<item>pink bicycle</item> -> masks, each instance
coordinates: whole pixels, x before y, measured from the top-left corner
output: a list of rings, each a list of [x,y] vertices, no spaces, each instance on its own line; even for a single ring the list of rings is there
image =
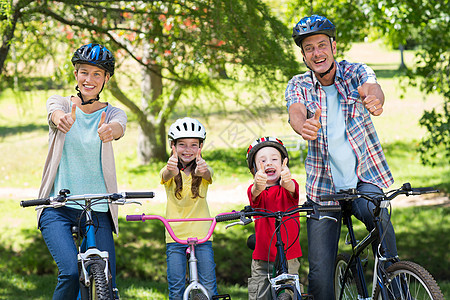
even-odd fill
[[[227,300],[231,300],[229,294],[216,295],[211,298],[209,298],[206,288],[198,281],[197,261],[198,261],[195,255],[195,249],[196,245],[201,244],[209,240],[217,223],[215,218],[198,218],[176,219],[167,219],[158,215],[147,215],[144,214],[140,215],[126,215],[126,221],[134,221],[159,220],[164,224],[168,232],[174,241],[181,244],[188,245],[186,252],[186,257],[188,258],[189,280],[189,284],[186,288],[183,296],[183,300],[207,300],[211,299],[213,300],[217,299]],[[192,237],[185,240],[179,239],[175,234],[169,223],[172,222],[190,222],[193,221],[210,221],[211,225],[206,236],[200,239],[196,237]],[[222,213],[220,215],[229,214],[227,213]]]

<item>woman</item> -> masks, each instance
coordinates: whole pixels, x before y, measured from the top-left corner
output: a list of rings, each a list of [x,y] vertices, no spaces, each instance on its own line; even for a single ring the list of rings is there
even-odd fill
[[[114,58],[111,52],[100,44],[88,44],[80,47],[74,54],[72,60],[75,70],[77,96],[52,96],[47,101],[49,132],[49,150],[45,165],[38,198],[56,196],[61,189],[69,189],[72,195],[117,192],[117,186],[113,150],[111,141],[119,139],[124,135],[127,119],[126,114],[120,109],[112,106],[106,102],[100,102],[99,95],[108,81],[114,73]],[[77,226],[80,218],[84,227],[82,211],[76,204],[67,205],[63,207],[38,209],[38,225],[49,250],[59,268],[58,282],[52,299],[76,299],[79,288],[76,245],[73,240],[71,230],[72,226]],[[99,250],[108,251],[113,285],[118,295],[115,285],[115,250],[112,232],[118,232],[118,208],[106,203],[93,206],[96,229],[96,242]]]

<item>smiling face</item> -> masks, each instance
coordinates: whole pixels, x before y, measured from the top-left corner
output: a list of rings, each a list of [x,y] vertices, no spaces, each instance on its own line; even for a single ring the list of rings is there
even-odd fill
[[[323,73],[327,71],[331,66],[334,61],[334,55],[336,55],[336,43],[334,40],[331,44],[330,38],[324,34],[317,34],[305,38],[302,42],[302,52],[305,63],[316,73]],[[323,78],[334,78],[335,70]],[[334,69],[336,68],[334,65]]]
[[[202,143],[200,143],[199,139],[193,138],[182,138],[184,139],[179,139],[176,141],[176,145],[175,145],[178,157],[181,161],[184,166],[186,165],[193,160],[197,158],[196,157],[200,148],[202,147]]]
[[[91,99],[96,97],[100,93],[102,89],[104,84],[109,80],[109,73],[102,69],[98,67],[92,65],[86,64],[80,64],[74,72],[77,82],[77,83],[82,95],[87,99]]]
[[[267,175],[267,185],[270,186],[277,184],[280,177],[282,163],[281,156],[280,152],[276,148],[272,147],[264,147],[257,152],[255,156],[255,163],[258,172],[262,161],[264,166],[264,170]]]

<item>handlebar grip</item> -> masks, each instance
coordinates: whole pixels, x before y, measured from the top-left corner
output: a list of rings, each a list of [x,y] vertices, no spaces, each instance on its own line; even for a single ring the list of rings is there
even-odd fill
[[[323,212],[337,212],[341,211],[341,206],[339,205],[330,205],[328,206],[320,206],[318,207],[318,211]]]
[[[321,195],[320,198],[321,201],[336,201],[347,200],[345,201],[352,200],[358,198],[358,195],[340,194],[332,194],[330,195]]]
[[[126,217],[126,221],[142,221],[142,219],[143,215],[127,215]]]
[[[154,192],[125,192],[125,196],[127,199],[140,198],[154,198],[155,195]]]
[[[231,213],[229,214],[219,215],[215,217],[216,221],[216,222],[220,222],[234,220],[240,219],[242,213]]]
[[[48,198],[42,198],[44,199],[39,199],[29,200],[21,201],[20,204],[21,207],[40,206],[38,205],[49,205],[50,203],[50,199]]]
[[[424,187],[422,188],[412,188],[411,190],[411,194],[414,195],[418,195],[432,193],[437,193],[440,191],[432,187]]]

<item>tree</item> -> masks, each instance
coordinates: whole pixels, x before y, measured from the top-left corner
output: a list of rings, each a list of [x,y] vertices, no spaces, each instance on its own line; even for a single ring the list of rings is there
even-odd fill
[[[52,22],[59,29],[60,35],[53,37],[73,46],[89,41],[99,41],[116,53],[118,65],[130,59],[140,66],[140,73],[136,72],[130,78],[141,84],[141,103],[136,103],[117,80],[110,80],[110,88],[114,96],[126,106],[136,116],[140,126],[139,155],[141,162],[146,163],[152,159],[161,160],[166,159],[166,123],[186,89],[200,89],[205,92],[215,93],[214,97],[220,100],[221,94],[217,89],[217,81],[221,78],[231,78],[230,83],[234,80],[251,80],[269,89],[274,87],[274,83],[286,80],[296,72],[298,65],[290,50],[292,44],[289,31],[282,23],[272,16],[268,8],[258,0],[128,1],[79,1],[62,0],[58,1],[19,1],[9,11],[20,11],[18,18],[25,25],[30,19],[39,18],[44,27]],[[11,43],[18,43],[15,38],[5,37]]]
[[[405,45],[408,39],[414,39],[418,47],[414,66],[407,74],[411,84],[417,85],[427,93],[437,93],[443,95],[443,104],[441,111],[434,109],[425,111],[419,123],[427,129],[428,135],[422,139],[419,149],[422,163],[434,165],[438,161],[449,161],[450,155],[450,125],[449,121],[450,101],[450,38],[448,34],[450,30],[450,8],[448,0],[433,1],[427,0],[411,0],[398,2],[393,0],[368,1],[367,5],[372,8],[371,20],[372,26],[378,28],[392,44],[397,45],[401,44]]]

